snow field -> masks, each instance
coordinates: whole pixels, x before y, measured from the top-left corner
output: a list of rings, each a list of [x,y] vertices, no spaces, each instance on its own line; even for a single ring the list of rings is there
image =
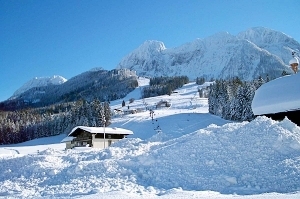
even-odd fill
[[[299,190],[299,180],[300,146],[299,141],[300,129],[287,120],[278,123],[265,117],[260,117],[252,122],[226,124],[222,126],[212,125],[189,134],[163,142],[151,142],[135,138],[125,139],[104,150],[91,149],[87,150],[69,150],[65,151],[52,149],[48,149],[32,155],[17,155],[1,158],[0,196],[31,197],[67,197],[77,195],[87,195],[121,190],[127,193],[160,195],[175,188],[191,191],[195,190],[200,191],[209,190],[227,194],[258,194],[268,192],[290,193]]]
[[[153,122],[148,112],[113,117],[111,125],[134,131],[134,135],[115,143],[107,149],[76,148],[76,150],[64,150],[64,144],[55,144],[64,137],[60,136],[53,137],[47,146],[45,137],[40,144],[35,140],[17,145],[3,146],[0,150],[0,198],[148,198],[172,199],[177,198],[299,198],[300,166],[300,128],[287,119],[277,122],[264,117],[257,117],[254,121],[238,123],[227,121],[207,113],[207,100],[196,98],[197,85],[191,83],[178,90],[177,94],[145,99],[148,103],[153,105],[162,99],[170,99],[173,107],[154,110],[155,115]],[[136,95],[135,101],[131,106],[142,107],[144,103],[138,97],[138,92],[134,91],[129,95],[128,99]],[[190,102],[192,98],[196,99],[191,106]],[[119,107],[119,102],[112,106]],[[161,130],[156,130],[158,124]]]

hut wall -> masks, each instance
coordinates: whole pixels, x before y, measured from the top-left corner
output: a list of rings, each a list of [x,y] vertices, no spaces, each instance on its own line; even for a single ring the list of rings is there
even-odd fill
[[[71,140],[70,142],[66,142],[66,149],[72,149],[74,146],[75,145],[71,143]]]
[[[96,138],[92,140],[94,141],[93,142],[92,144],[94,148],[102,148],[103,150],[104,146],[104,139],[102,138]],[[119,139],[105,139],[105,148],[108,147],[115,142],[119,141]]]

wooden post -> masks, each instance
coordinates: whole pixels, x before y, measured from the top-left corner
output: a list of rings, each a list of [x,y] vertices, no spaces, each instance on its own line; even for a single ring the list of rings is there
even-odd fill
[[[298,72],[298,63],[294,63],[290,64],[291,67],[295,74],[296,73]]]

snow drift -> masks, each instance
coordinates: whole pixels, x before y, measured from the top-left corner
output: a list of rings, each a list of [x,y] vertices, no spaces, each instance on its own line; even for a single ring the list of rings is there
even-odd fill
[[[253,194],[267,192],[278,192],[285,193],[299,190],[300,172],[300,128],[288,120],[277,122],[265,117],[259,117],[252,122],[234,123],[229,123],[222,126],[212,125],[189,134],[163,142],[148,141],[137,138],[125,139],[104,150],[89,149],[84,151],[72,150],[65,151],[49,149],[36,154],[21,156],[17,155],[0,159],[0,195],[4,196],[44,198],[59,197],[66,197],[121,190],[130,193],[151,193],[159,195],[173,188],[181,188],[185,190],[212,190],[224,193]]]

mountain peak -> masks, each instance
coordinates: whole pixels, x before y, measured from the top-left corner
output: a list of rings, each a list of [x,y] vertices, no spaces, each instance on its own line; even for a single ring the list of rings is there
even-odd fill
[[[106,70],[102,67],[95,67],[93,68],[92,68],[88,71],[91,71],[92,72]]]
[[[28,90],[32,88],[37,87],[47,86],[52,84],[53,85],[59,85],[64,83],[68,80],[67,79],[63,77],[58,75],[55,75],[51,77],[36,77],[32,79],[27,82],[17,90],[16,90],[11,98],[11,99],[16,97]]]
[[[137,50],[141,51],[154,52],[160,52],[166,49],[166,48],[163,42],[154,40],[146,40],[143,44],[139,46]]]
[[[245,39],[250,41],[259,45],[264,44],[283,43],[291,42],[294,39],[282,32],[263,27],[254,27],[240,33],[236,36],[240,39]]]
[[[149,60],[154,57],[159,57],[162,51],[166,50],[166,48],[163,42],[154,40],[146,40],[145,42],[132,52],[121,60],[122,61],[118,64],[117,69],[119,68],[123,68],[129,65],[138,65],[142,66],[144,61],[143,60],[147,59]]]

